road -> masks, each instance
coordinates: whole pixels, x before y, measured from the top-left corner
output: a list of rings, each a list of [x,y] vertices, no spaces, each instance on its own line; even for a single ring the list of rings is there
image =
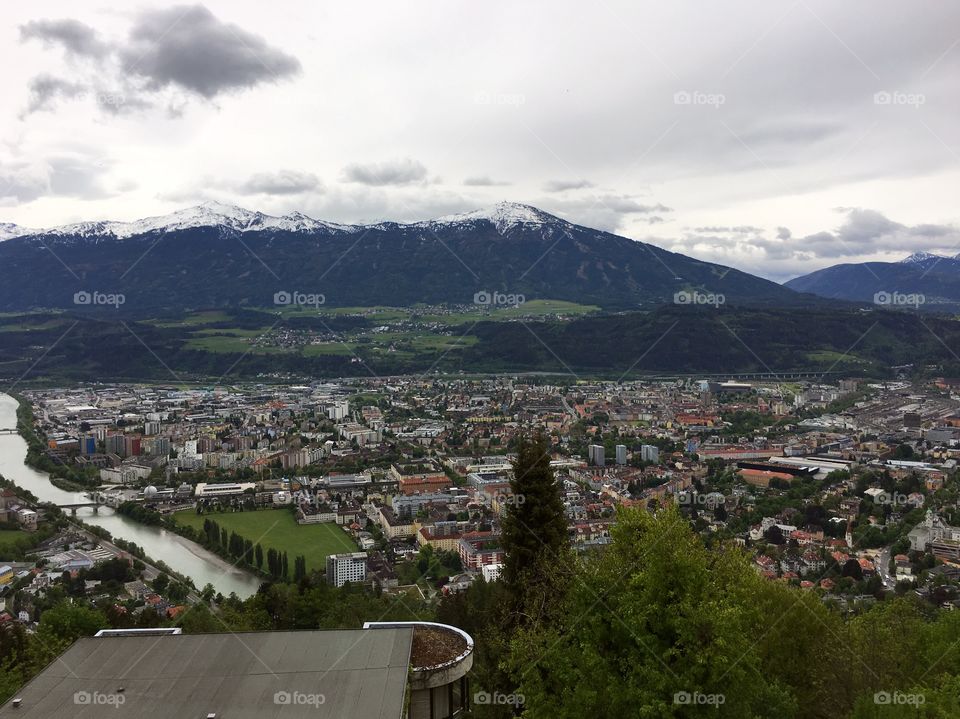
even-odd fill
[[[82,534],[91,541],[97,543],[112,553],[115,557],[126,556],[130,556],[130,553],[113,544],[113,543],[96,535],[79,525],[73,525],[78,533]],[[145,566],[142,572],[145,582],[152,582],[163,571],[142,559],[139,559]],[[195,604],[203,601],[201,597],[192,589],[188,591],[186,601],[190,604]]]
[[[880,577],[885,588],[892,591],[896,585],[896,580],[894,576],[889,573],[889,566],[891,547],[888,546],[881,549],[878,555],[875,564]]]

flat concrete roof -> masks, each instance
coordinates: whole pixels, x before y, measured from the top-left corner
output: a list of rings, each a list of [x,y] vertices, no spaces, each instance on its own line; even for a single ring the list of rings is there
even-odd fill
[[[405,626],[397,629],[226,633],[189,635],[81,638],[0,708],[0,717],[100,719],[104,718],[205,719],[212,714],[218,719],[338,719],[363,718],[399,719],[403,713],[413,629]],[[22,699],[19,708],[12,705],[16,698]]]

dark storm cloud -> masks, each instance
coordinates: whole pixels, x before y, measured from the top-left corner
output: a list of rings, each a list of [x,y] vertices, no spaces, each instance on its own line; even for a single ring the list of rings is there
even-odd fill
[[[265,39],[233,24],[220,21],[203,5],[171,7],[142,13],[131,30],[129,44],[119,52],[125,71],[144,78],[151,89],[159,89],[174,86],[210,99],[221,93],[249,88],[264,82],[271,82],[294,76],[302,70],[298,59],[268,44]]]
[[[31,21],[20,27],[21,40],[38,39],[49,45],[60,44],[69,54],[96,58],[103,57],[109,53],[109,47],[98,36],[95,30],[82,22],[72,19],[61,19],[57,20],[39,20]]]
[[[282,170],[277,172],[256,173],[236,188],[238,192],[243,194],[294,195],[323,189],[322,183],[318,177],[312,173],[289,170]]]
[[[424,181],[427,176],[427,168],[419,161],[409,158],[374,163],[356,163],[349,165],[343,169],[343,177],[346,181],[359,183],[371,186],[405,185]]]

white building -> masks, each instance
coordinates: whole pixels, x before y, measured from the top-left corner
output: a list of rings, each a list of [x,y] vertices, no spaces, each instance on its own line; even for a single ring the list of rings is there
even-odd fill
[[[326,578],[328,583],[338,588],[349,582],[362,582],[366,579],[367,561],[367,555],[363,552],[328,555],[326,562]]]

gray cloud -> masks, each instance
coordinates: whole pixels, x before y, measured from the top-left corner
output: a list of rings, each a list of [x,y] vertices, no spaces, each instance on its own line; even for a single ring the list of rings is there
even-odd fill
[[[805,237],[797,244],[797,248],[821,258],[838,258],[886,252],[908,252],[954,247],[960,240],[960,228],[948,225],[925,224],[907,226],[891,220],[881,213],[874,210],[857,208],[845,208],[846,218],[843,224],[833,232],[823,231]]]
[[[92,102],[100,109],[110,114],[118,114],[122,112],[151,107],[150,103],[137,96],[130,96],[124,91],[102,89],[90,84],[75,82],[46,74],[33,77],[29,83],[30,99],[23,116],[40,111],[53,110],[62,101]]]
[[[221,94],[247,89],[262,83],[279,81],[298,74],[302,68],[298,59],[268,44],[263,38],[233,24],[221,21],[201,4],[146,11],[138,15],[125,43],[109,45],[89,26],[73,19],[32,21],[21,26],[21,40],[39,39],[48,45],[60,45],[72,56],[89,58],[94,64],[84,77],[69,79],[40,75],[29,81],[30,99],[26,113],[54,109],[59,101],[92,98],[101,110],[110,114],[151,107],[159,103],[157,94],[169,88],[210,100]],[[177,101],[168,99],[171,116],[177,116]]]
[[[84,84],[72,82],[49,75],[43,74],[31,79],[28,86],[30,94],[30,98],[27,109],[27,113],[51,109],[61,99],[74,99],[86,95],[88,89]]]
[[[713,226],[699,227],[695,228],[695,232],[699,233],[718,234],[734,234],[738,235],[749,234],[758,234],[763,232],[763,228],[747,225],[730,227],[724,226]]]
[[[482,187],[503,186],[511,185],[511,183],[504,181],[498,181],[493,179],[488,176],[472,176],[464,179],[463,185],[468,186]]]
[[[93,154],[72,153],[51,156],[40,162],[29,162],[16,161],[0,166],[0,200],[3,204],[32,201],[45,196],[67,197],[86,200],[106,198],[111,195],[104,187],[102,181],[111,163]]]
[[[268,44],[263,38],[233,24],[220,21],[203,5],[171,7],[142,13],[131,30],[129,44],[119,52],[124,71],[144,78],[151,89],[161,89],[171,85],[210,99],[221,93],[250,88],[260,83],[276,81],[296,75],[303,69],[298,59]]]
[[[869,260],[896,261],[916,251],[929,251],[944,255],[955,255],[960,248],[960,228],[952,225],[931,224],[905,225],[892,220],[876,210],[859,208],[838,208],[845,218],[835,230],[817,232],[801,238],[794,237],[788,228],[780,226],[772,238],[766,236],[762,229],[749,226],[729,227],[697,227],[680,238],[650,238],[651,243],[664,245],[675,251],[730,265],[776,279],[785,279],[843,261],[860,262]]]
[[[607,193],[567,199],[547,198],[537,204],[551,211],[559,212],[567,219],[578,224],[610,232],[617,232],[626,218],[639,214],[646,223],[653,224],[663,221],[659,214],[670,213],[672,209],[660,203],[647,204],[627,195]]]
[[[584,189],[594,187],[593,183],[584,179],[578,180],[551,180],[544,183],[543,187],[546,192],[562,192],[571,190]]]
[[[109,46],[101,40],[95,30],[89,26],[74,19],[61,19],[57,20],[36,20],[28,22],[20,27],[21,40],[37,39],[49,45],[59,44],[69,53],[75,55],[96,58],[103,57],[109,53]]]
[[[275,172],[256,173],[238,186],[237,191],[243,194],[294,195],[306,192],[322,190],[323,186],[319,178],[312,173],[303,172],[292,170],[283,170]]]
[[[347,181],[373,186],[406,185],[425,181],[427,175],[427,168],[419,161],[409,158],[405,158],[375,163],[356,163],[349,165],[343,169],[343,178]]]

